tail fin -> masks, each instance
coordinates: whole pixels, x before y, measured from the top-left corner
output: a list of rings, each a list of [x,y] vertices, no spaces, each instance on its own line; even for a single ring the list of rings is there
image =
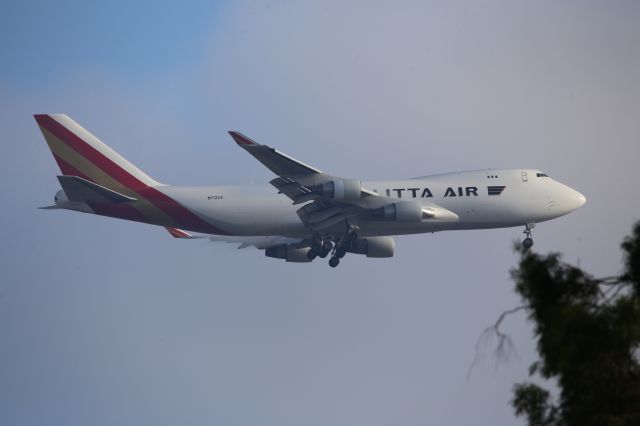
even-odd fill
[[[122,188],[134,189],[160,185],[160,183],[154,180],[106,145],[93,135],[67,116],[63,114],[38,114],[34,116],[53,155],[63,175],[76,176],[107,188],[115,189]]]

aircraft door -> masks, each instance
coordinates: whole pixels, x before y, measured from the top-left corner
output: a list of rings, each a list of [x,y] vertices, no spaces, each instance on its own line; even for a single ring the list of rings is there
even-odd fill
[[[521,174],[522,178],[523,183],[528,181],[527,173],[523,171]]]

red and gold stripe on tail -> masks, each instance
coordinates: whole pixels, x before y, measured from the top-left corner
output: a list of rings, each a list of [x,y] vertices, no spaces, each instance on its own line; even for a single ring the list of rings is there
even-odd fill
[[[66,115],[62,114],[39,114],[34,116],[55,159],[64,175],[77,176],[118,192],[139,199],[129,205],[114,206],[107,204],[90,206],[98,214],[170,227],[178,227],[204,233],[228,235],[228,233],[210,224],[159,190],[163,185],[148,176]]]

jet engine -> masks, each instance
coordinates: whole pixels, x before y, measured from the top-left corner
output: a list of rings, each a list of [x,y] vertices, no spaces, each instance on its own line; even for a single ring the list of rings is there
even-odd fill
[[[346,251],[357,254],[363,254],[368,257],[377,258],[388,258],[393,256],[395,251],[395,243],[393,238],[388,236],[380,236],[378,237],[374,237],[358,238],[350,244]]]
[[[312,261],[307,257],[308,248],[296,248],[289,245],[283,244],[279,245],[265,249],[265,256],[274,258],[283,259],[289,262],[308,262]]]
[[[372,215],[376,218],[400,222],[420,222],[425,216],[425,212],[423,211],[423,207],[421,203],[417,201],[407,201],[403,202],[393,203],[374,210]]]
[[[337,201],[358,201],[361,197],[361,181],[349,179],[343,179],[332,181],[319,185],[317,185],[311,188],[312,192],[319,194],[324,197],[333,199]]]

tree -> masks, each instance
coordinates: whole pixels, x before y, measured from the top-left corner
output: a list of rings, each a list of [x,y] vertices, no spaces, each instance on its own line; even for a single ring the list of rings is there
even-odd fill
[[[512,272],[517,292],[521,297],[529,319],[533,323],[539,358],[530,368],[530,374],[557,381],[560,392],[555,402],[548,390],[529,382],[515,384],[512,403],[517,416],[525,416],[530,426],[547,425],[640,425],[640,221],[623,243],[624,269],[621,275],[603,278],[595,278],[578,267],[562,262],[559,253],[544,255],[519,249],[520,263]],[[501,335],[496,322],[495,332]]]

